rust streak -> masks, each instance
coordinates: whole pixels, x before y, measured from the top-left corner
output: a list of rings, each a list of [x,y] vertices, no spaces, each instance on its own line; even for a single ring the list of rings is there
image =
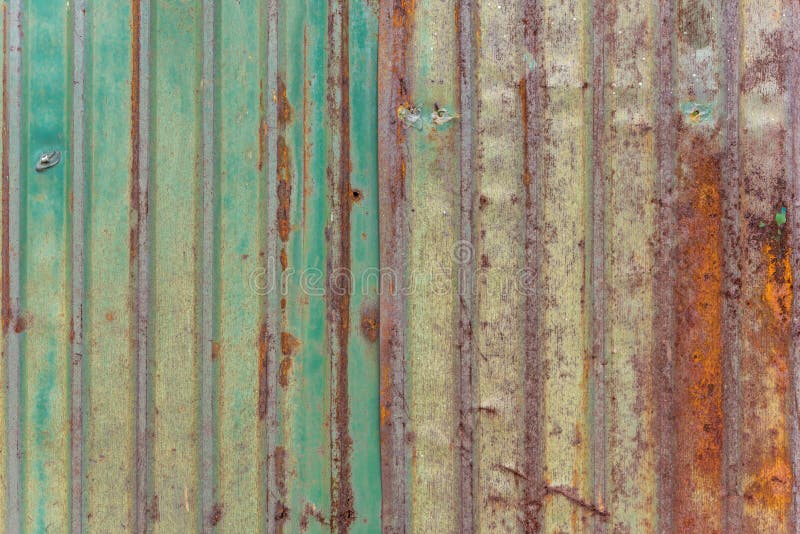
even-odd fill
[[[719,223],[722,212],[720,161],[713,143],[700,136],[691,136],[683,142],[678,181],[681,192],[678,204],[678,224],[683,230],[678,249],[679,262],[675,301],[676,311],[676,440],[681,446],[676,449],[677,477],[674,512],[676,528],[687,531],[703,528],[720,532],[722,516],[721,502],[715,496],[721,494],[723,417],[722,402],[723,379],[722,374],[722,238]]]
[[[329,318],[336,329],[338,352],[333,361],[336,368],[332,370],[336,385],[333,400],[333,423],[337,436],[333,458],[335,475],[331,485],[332,530],[341,533],[348,532],[356,517],[352,484],[350,459],[352,446],[352,439],[349,432],[348,357],[348,346],[350,326],[351,279],[349,275],[340,276],[350,272],[351,258],[351,235],[350,134],[349,56],[349,0],[332,0],[339,5],[329,10],[329,27],[335,27],[337,21],[333,18],[337,16],[341,35],[329,34],[329,45],[333,51],[339,46],[339,56],[331,58],[330,71],[329,87],[338,87],[340,98],[338,104],[333,97],[334,91],[329,88],[328,101],[331,114],[339,117],[338,169],[328,168],[331,189],[334,193],[333,218],[338,227],[335,237],[338,241],[333,248],[338,256],[331,259],[333,272],[329,271],[328,276],[331,287],[329,303]]]
[[[267,414],[269,392],[268,367],[269,335],[267,322],[263,322],[257,339],[257,343],[259,358],[259,386],[258,409],[259,420],[263,420]]]
[[[277,109],[279,133],[277,139],[277,195],[278,199],[277,214],[277,223],[279,236],[283,242],[287,242],[291,228],[291,209],[292,176],[289,149],[285,141],[284,134],[286,125],[291,121],[292,110],[287,98],[285,83],[278,77],[278,92]]]
[[[361,328],[361,332],[364,338],[371,342],[375,342],[378,340],[379,332],[379,310],[376,302],[366,302],[362,305],[361,314],[361,320],[360,324]]]
[[[2,102],[2,130],[0,134],[2,138],[2,182],[1,186],[2,204],[1,210],[2,238],[0,252],[2,259],[2,277],[0,284],[2,294],[0,304],[0,320],[3,334],[7,333],[12,317],[12,313],[10,297],[10,277],[9,206],[10,183],[9,166],[9,127],[8,104],[8,52],[7,48],[8,36],[7,4],[3,3],[2,7],[3,13],[2,37],[3,57],[2,82],[3,95]]]

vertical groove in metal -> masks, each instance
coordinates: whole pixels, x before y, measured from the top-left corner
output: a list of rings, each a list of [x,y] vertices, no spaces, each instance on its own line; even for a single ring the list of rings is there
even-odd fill
[[[132,90],[132,128],[134,132],[133,151],[135,174],[132,178],[136,185],[135,198],[131,199],[136,207],[135,231],[136,243],[130,243],[136,250],[136,270],[134,283],[136,295],[135,313],[136,329],[135,333],[136,361],[136,450],[135,466],[136,490],[136,532],[142,533],[147,531],[149,449],[148,428],[149,414],[148,391],[148,355],[149,279],[150,252],[149,247],[149,217],[148,200],[150,165],[150,0],[135,0],[134,5],[134,25],[134,52],[132,62],[136,71],[131,74],[135,84]]]
[[[524,491],[525,505],[523,511],[525,529],[537,531],[544,528],[544,508],[546,492],[544,469],[545,426],[544,393],[545,381],[539,319],[542,304],[541,289],[542,236],[540,235],[542,211],[541,206],[543,179],[539,164],[542,147],[541,122],[546,97],[545,68],[538,36],[539,27],[543,19],[543,1],[533,0],[526,3],[524,31],[525,53],[531,55],[533,66],[526,65],[525,77],[520,81],[524,144],[523,184],[525,188],[525,271],[521,286],[525,293],[525,363],[524,395],[525,399],[525,474],[527,478]]]
[[[725,260],[723,269],[723,291],[724,305],[722,314],[723,352],[726,356],[723,365],[723,458],[725,500],[723,506],[724,528],[726,532],[741,532],[743,505],[740,484],[740,464],[741,402],[740,373],[741,343],[738,336],[740,318],[739,303],[741,274],[739,264],[740,257],[739,200],[740,166],[739,143],[739,44],[738,40],[739,22],[738,0],[725,0],[723,7],[722,38],[725,56],[724,77],[725,96],[724,125],[724,149],[722,170],[723,254]]]
[[[327,173],[331,198],[330,247],[328,277],[329,290],[327,313],[332,382],[331,387],[331,532],[347,532],[355,518],[350,465],[351,438],[349,432],[348,365],[348,344],[351,283],[350,258],[350,216],[351,212],[350,183],[350,120],[348,35],[349,19],[348,0],[329,0],[328,53],[328,116],[338,118],[330,128],[331,140]]]
[[[675,461],[674,404],[673,400],[675,376],[674,371],[675,346],[674,299],[675,278],[674,247],[676,235],[673,194],[675,183],[676,123],[673,71],[674,58],[672,40],[675,29],[675,3],[671,0],[660,0],[658,5],[659,15],[659,30],[657,34],[658,68],[658,108],[656,114],[657,197],[659,201],[657,208],[657,237],[655,283],[656,307],[654,331],[657,336],[655,358],[657,381],[661,386],[656,388],[657,402],[657,425],[656,434],[661,442],[657,459],[657,472],[659,476],[657,495],[658,532],[673,532],[673,498],[675,487]]]
[[[460,331],[459,335],[460,357],[460,490],[461,532],[470,534],[473,530],[473,438],[475,422],[473,404],[473,363],[474,353],[473,330],[474,308],[473,287],[475,263],[474,253],[470,253],[470,261],[459,262]],[[474,78],[473,7],[472,0],[459,0],[458,13],[459,65],[460,117],[460,174],[461,178],[460,189],[461,202],[460,225],[460,238],[463,245],[468,244],[472,252],[475,247],[473,232],[473,206],[474,190],[473,167],[473,122]]]
[[[71,407],[71,518],[72,532],[82,532],[83,472],[83,313],[84,289],[84,259],[85,165],[86,148],[85,143],[85,91],[86,69],[85,63],[86,9],[86,0],[75,0],[72,9],[73,70],[72,75],[72,260],[72,328]]]
[[[381,270],[387,269],[391,276],[389,287],[383,287],[380,297],[381,418],[382,524],[385,532],[404,534],[408,529],[406,426],[406,377],[405,364],[406,342],[406,297],[404,293],[407,238],[405,164],[406,151],[402,126],[397,118],[397,107],[409,104],[405,86],[401,78],[406,70],[408,32],[413,16],[413,6],[406,2],[388,1],[380,3],[379,57],[378,96],[379,173],[380,251]]]
[[[277,531],[278,519],[278,503],[279,495],[275,470],[275,452],[277,444],[278,427],[277,406],[277,319],[279,315],[278,299],[280,292],[276,285],[274,291],[269,291],[266,297],[265,326],[259,341],[262,347],[259,392],[260,400],[264,405],[259,416],[263,416],[266,422],[265,436],[266,472],[267,531],[271,534]],[[267,186],[267,216],[265,264],[266,280],[277,280],[277,244],[278,240],[277,217],[277,190],[273,185],[277,183],[277,86],[278,60],[278,0],[267,0],[267,37],[266,110],[267,138],[264,156],[267,162],[266,182]]]
[[[214,504],[214,415],[213,411],[214,393],[214,374],[212,356],[212,348],[214,328],[214,278],[215,212],[214,207],[215,185],[214,103],[215,85],[215,41],[214,37],[215,21],[215,0],[202,0],[202,72],[201,83],[202,105],[202,203],[201,328],[200,334],[201,360],[201,450],[200,461],[201,523],[203,532],[213,532],[211,515]]]
[[[10,133],[7,146],[4,146],[4,154],[8,161],[8,189],[7,206],[8,228],[3,237],[8,239],[7,262],[3,274],[8,273],[9,313],[6,338],[7,416],[9,453],[7,459],[8,500],[6,526],[8,532],[19,532],[21,527],[20,418],[20,339],[15,327],[19,316],[20,284],[20,188],[21,116],[22,94],[21,90],[22,52],[22,0],[10,0],[8,15],[10,30],[8,34],[7,57],[9,76],[6,90],[8,126]]]
[[[792,471],[792,493],[793,497],[790,526],[793,532],[800,530],[800,345],[796,336],[800,331],[800,273],[800,217],[793,215],[786,220],[791,222],[790,233],[792,256],[791,260],[792,286],[791,330],[790,363],[791,390],[788,409],[790,425],[790,436]],[[787,134],[788,138],[787,157],[788,178],[787,183],[791,214],[800,214],[800,89],[797,83],[788,83],[789,99],[788,106],[789,112]],[[794,1],[787,6],[788,14],[785,22],[784,33],[788,40],[785,53],[789,54],[787,61],[787,80],[800,80],[800,34],[797,30],[800,26],[800,5]]]
[[[593,483],[595,504],[599,510],[605,511],[606,477],[606,427],[605,416],[606,402],[605,379],[605,288],[604,284],[605,270],[605,236],[604,139],[605,117],[604,92],[605,87],[604,56],[605,33],[604,14],[604,0],[592,0],[592,28],[593,32],[592,57],[592,158],[592,224],[591,267],[592,361],[593,388],[592,395],[593,406],[592,443]],[[606,527],[603,517],[595,517],[595,528],[597,532],[604,532]]]

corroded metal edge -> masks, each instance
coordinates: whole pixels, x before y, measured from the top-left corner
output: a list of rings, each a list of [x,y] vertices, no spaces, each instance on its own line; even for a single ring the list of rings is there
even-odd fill
[[[380,414],[382,485],[382,528],[384,533],[403,534],[408,528],[406,427],[407,423],[405,354],[406,350],[406,298],[402,291],[405,274],[407,237],[405,165],[406,151],[403,128],[395,112],[408,98],[403,80],[406,67],[408,40],[414,14],[414,0],[388,0],[380,3],[379,36],[378,111],[379,164],[380,260],[381,269],[389,269],[396,287],[382,287],[380,298]]]

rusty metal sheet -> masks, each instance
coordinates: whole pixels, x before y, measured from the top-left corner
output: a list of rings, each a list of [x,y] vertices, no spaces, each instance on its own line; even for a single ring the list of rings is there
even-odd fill
[[[2,39],[0,158],[0,313],[3,337],[0,400],[0,515],[5,532],[113,532],[795,532],[799,528],[800,448],[796,289],[800,151],[800,4],[783,0],[160,0],[109,1],[0,0]]]
[[[382,2],[380,86],[381,264],[395,275],[381,294],[383,525],[389,532],[793,532],[797,527],[797,417],[794,280],[797,191],[797,92],[789,78],[798,72],[798,8],[794,3],[751,1],[440,1]],[[448,129],[435,119],[441,105],[454,115]]]

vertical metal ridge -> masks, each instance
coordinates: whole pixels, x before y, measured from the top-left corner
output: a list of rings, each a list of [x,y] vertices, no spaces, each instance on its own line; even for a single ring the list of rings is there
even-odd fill
[[[790,519],[790,527],[794,533],[800,531],[800,344],[797,337],[800,332],[800,269],[800,192],[800,90],[796,83],[788,83],[789,100],[788,105],[788,126],[786,130],[788,138],[787,157],[788,155],[787,184],[791,211],[787,220],[790,230],[792,290],[790,361],[791,390],[788,409],[789,414],[792,474],[792,507]],[[794,1],[788,5],[784,29],[785,37],[788,41],[784,52],[789,54],[786,80],[800,80],[800,34],[797,30],[800,25],[800,5]]]
[[[72,243],[72,325],[71,407],[70,443],[71,451],[71,522],[72,532],[82,532],[83,474],[83,355],[84,248],[85,167],[85,107],[86,55],[85,48],[86,26],[86,0],[75,0],[72,9],[72,43],[73,47],[72,92]]]
[[[266,457],[266,477],[267,531],[271,534],[278,531],[279,500],[278,483],[275,470],[275,455],[278,431],[277,402],[277,348],[276,344],[277,320],[279,313],[278,300],[280,292],[276,285],[266,296],[264,328],[259,343],[262,348],[259,391],[260,402],[264,402],[264,416],[266,423],[264,442]],[[277,280],[277,243],[279,238],[277,224],[278,213],[277,190],[277,127],[278,20],[279,0],[266,0],[267,47],[266,98],[265,123],[269,125],[264,156],[267,162],[266,179],[267,203],[266,252],[265,271],[267,280]]]
[[[525,278],[522,286],[525,291],[525,360],[524,364],[525,416],[525,453],[524,526],[526,532],[537,532],[544,529],[544,512],[546,489],[544,457],[544,370],[541,352],[539,319],[541,306],[539,295],[541,289],[540,276],[542,254],[540,229],[541,209],[540,203],[542,180],[538,163],[542,139],[539,133],[546,95],[544,64],[538,36],[539,28],[543,23],[543,3],[539,0],[532,0],[526,3],[524,28],[525,52],[535,58],[533,65],[526,65],[526,75],[520,82],[524,145],[524,171],[523,182],[526,194],[525,211]]]
[[[7,389],[7,419],[8,445],[7,463],[8,499],[5,525],[8,532],[17,532],[21,531],[20,412],[20,360],[21,356],[19,335],[14,328],[19,316],[20,292],[20,240],[21,120],[22,95],[21,88],[22,66],[22,23],[23,19],[22,0],[9,0],[8,20],[10,29],[6,46],[6,63],[9,74],[4,99],[4,115],[9,120],[5,126],[10,133],[7,137],[8,142],[4,147],[4,169],[9,173],[2,178],[9,184],[5,192],[3,221],[9,223],[4,234],[4,276],[8,276],[8,308],[4,311],[4,323],[6,344],[5,349]]]
[[[381,516],[383,533],[402,534],[408,530],[408,516],[406,430],[407,421],[405,360],[406,344],[406,296],[404,292],[408,232],[406,214],[405,160],[407,156],[403,127],[397,117],[398,106],[408,105],[404,79],[406,67],[407,44],[413,17],[413,3],[402,0],[388,0],[380,3],[379,38],[378,110],[379,164],[380,266],[389,272],[390,280],[388,284],[382,275],[380,294],[380,332],[379,336],[381,377],[380,395],[381,411],[381,468],[382,490]]]
[[[740,482],[740,458],[739,437],[741,433],[741,402],[740,375],[741,343],[739,336],[740,311],[738,306],[740,294],[739,284],[741,279],[739,245],[740,238],[739,219],[740,206],[739,193],[740,171],[739,138],[739,63],[740,59],[738,35],[739,27],[739,9],[737,0],[725,0],[723,4],[722,38],[725,57],[724,80],[725,94],[724,145],[722,170],[723,242],[723,297],[724,301],[722,314],[723,352],[726,356],[723,363],[723,482],[725,489],[725,501],[723,505],[724,528],[725,532],[741,532],[743,506]]]
[[[150,143],[150,0],[136,0],[132,3],[134,34],[133,38],[132,107],[132,202],[136,208],[131,247],[136,253],[136,265],[133,283],[136,295],[135,301],[136,401],[136,446],[135,450],[136,504],[135,530],[139,533],[147,532],[148,511],[150,507],[148,503],[149,430],[148,373],[148,330],[150,293],[149,282],[150,253],[149,244],[149,209]]]
[[[474,273],[474,254],[470,254],[471,261],[459,262],[460,336],[460,478],[460,510],[461,533],[473,533],[473,442],[474,426],[473,393],[472,389],[474,348],[473,331],[474,307],[473,289]],[[474,69],[473,15],[473,0],[459,0],[457,16],[459,47],[460,137],[460,202],[460,237],[462,244],[468,244],[474,251],[473,214],[474,181],[473,174],[473,131]]]
[[[675,3],[671,0],[658,0],[659,31],[657,36],[658,66],[658,100],[656,113],[657,205],[656,249],[654,285],[656,308],[654,316],[656,379],[660,385],[656,388],[657,404],[657,434],[660,444],[657,460],[658,485],[656,489],[658,522],[657,532],[673,532],[673,497],[675,490],[675,461],[674,405],[675,381],[674,369],[675,327],[674,304],[675,272],[674,267],[676,230],[674,209],[675,159],[677,140],[676,111],[673,84],[673,37],[675,30]]]
[[[591,0],[593,37],[592,50],[592,157],[592,217],[591,274],[592,374],[593,382],[592,401],[593,407],[592,422],[592,460],[594,497],[596,506],[600,511],[606,511],[605,499],[606,489],[606,439],[605,342],[605,218],[604,149],[605,109],[604,95],[605,81],[604,59],[605,45],[604,0]],[[595,518],[595,531],[602,532],[606,530],[604,517]]]
[[[212,348],[214,329],[214,267],[215,219],[214,198],[215,194],[214,121],[215,69],[215,0],[202,0],[202,74],[201,78],[202,110],[202,215],[201,316],[200,342],[201,352],[201,442],[200,461],[201,521],[203,532],[214,532],[213,515],[215,493],[214,466],[214,366],[212,356]]]
[[[348,532],[355,518],[350,463],[352,441],[349,433],[348,352],[351,282],[350,261],[350,216],[351,212],[350,165],[350,124],[348,32],[349,18],[349,0],[328,0],[328,116],[337,118],[337,124],[332,127],[327,171],[331,198],[330,251],[328,258],[328,285],[327,312],[331,361],[331,469],[331,532]]]

